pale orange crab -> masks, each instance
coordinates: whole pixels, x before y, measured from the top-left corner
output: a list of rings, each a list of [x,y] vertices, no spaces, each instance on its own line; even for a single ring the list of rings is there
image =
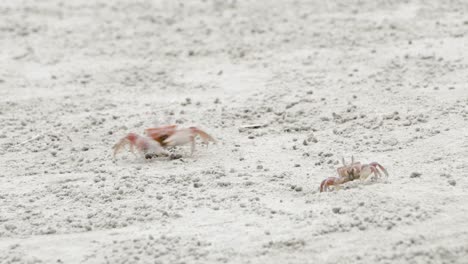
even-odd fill
[[[119,151],[127,145],[129,145],[130,151],[135,154],[135,149],[145,158],[152,158],[154,155],[159,156],[173,156],[165,149],[168,147],[186,144],[187,143],[191,143],[191,153],[193,154],[195,147],[195,137],[199,135],[206,144],[210,141],[216,142],[214,138],[202,130],[195,127],[183,128],[177,128],[177,125],[167,125],[158,127],[145,129],[146,136],[142,136],[135,133],[129,133],[114,145],[114,158],[118,153]]]
[[[204,143],[208,143],[210,141],[216,143],[216,140],[206,132],[196,127],[178,128],[177,125],[167,125],[158,127],[145,129],[145,134],[150,137],[157,142],[163,147],[166,147],[182,145],[189,143],[191,143],[191,154],[193,154],[195,147],[195,138],[199,135]]]
[[[363,164],[354,161],[354,157],[352,157],[352,162],[347,166],[343,157],[342,160],[343,166],[336,169],[339,177],[330,177],[322,181],[320,188],[320,192],[327,191],[331,185],[338,189],[339,189],[341,184],[358,179],[362,181],[366,180],[369,176],[373,174],[377,177],[382,177],[380,170],[388,177],[388,173],[383,166],[376,162],[372,162],[368,164]]]

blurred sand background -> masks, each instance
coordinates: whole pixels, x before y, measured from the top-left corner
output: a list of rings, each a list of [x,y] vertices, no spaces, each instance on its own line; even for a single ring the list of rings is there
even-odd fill
[[[425,263],[466,263],[468,254],[468,3],[461,1],[259,1],[103,1],[9,0],[0,2],[0,209],[0,263]],[[220,144],[200,147],[191,158],[188,146],[173,150],[184,157],[178,160],[158,159],[143,162],[126,152],[113,161],[111,146],[128,132],[143,133],[144,128],[167,123],[198,126],[216,137]],[[377,161],[388,169],[390,178],[362,183],[351,182],[338,192],[318,193],[321,180],[335,175],[341,159],[353,156],[364,163]],[[258,129],[243,129],[243,125],[262,124]]]

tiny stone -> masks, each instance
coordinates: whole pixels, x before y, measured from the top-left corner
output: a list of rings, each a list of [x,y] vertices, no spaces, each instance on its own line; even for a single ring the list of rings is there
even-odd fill
[[[17,228],[15,225],[11,224],[5,224],[4,227],[6,230],[13,230]]]
[[[301,192],[302,191],[302,187],[298,186],[295,188],[296,193],[297,192]]]
[[[340,207],[336,207],[332,209],[332,212],[336,214],[340,213],[341,209]]]
[[[451,186],[455,186],[456,185],[456,181],[454,180],[449,180],[448,182]]]
[[[169,159],[172,160],[181,159],[182,157],[182,155],[180,154],[170,154]]]
[[[410,176],[410,178],[417,178],[421,176],[422,174],[418,172],[412,172]]]
[[[43,233],[48,234],[55,234],[56,232],[56,230],[50,227]]]
[[[384,140],[383,143],[391,146],[394,146],[398,144],[398,140],[395,138],[389,138],[391,139]]]
[[[405,126],[410,126],[412,124],[410,120],[407,120],[402,123],[404,127]]]

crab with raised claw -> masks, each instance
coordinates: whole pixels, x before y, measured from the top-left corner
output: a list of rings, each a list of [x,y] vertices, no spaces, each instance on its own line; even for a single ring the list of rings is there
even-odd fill
[[[320,192],[329,190],[329,186],[333,186],[337,189],[339,189],[341,184],[358,179],[362,181],[366,180],[369,176],[373,174],[377,177],[381,177],[382,175],[381,170],[388,178],[388,173],[383,166],[376,162],[372,162],[368,164],[361,164],[361,162],[355,162],[353,156],[351,162],[348,166],[343,157],[342,160],[343,166],[336,169],[339,177],[330,177],[322,181],[320,187]]]

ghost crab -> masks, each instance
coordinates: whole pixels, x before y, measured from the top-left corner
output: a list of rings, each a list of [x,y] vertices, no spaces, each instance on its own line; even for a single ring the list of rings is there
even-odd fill
[[[135,149],[146,158],[151,158],[154,156],[170,156],[170,154],[165,148],[191,143],[191,154],[193,154],[195,147],[195,138],[199,135],[204,143],[208,143],[209,141],[216,142],[214,138],[204,131],[196,127],[178,128],[177,125],[167,125],[145,129],[145,136],[142,136],[135,133],[129,133],[114,145],[114,158],[118,152],[127,145],[129,145],[130,151],[135,154],[134,149]]]
[[[361,164],[361,162],[355,162],[353,155],[350,164],[346,164],[346,163],[343,157],[342,160],[343,166],[336,169],[339,177],[331,177],[327,178],[321,182],[320,188],[320,192],[328,191],[330,186],[334,186],[336,190],[340,189],[340,185],[353,180],[359,179],[362,181],[366,180],[372,174],[378,177],[382,176],[381,170],[388,178],[388,173],[383,166],[376,162],[372,162],[368,164]]]

